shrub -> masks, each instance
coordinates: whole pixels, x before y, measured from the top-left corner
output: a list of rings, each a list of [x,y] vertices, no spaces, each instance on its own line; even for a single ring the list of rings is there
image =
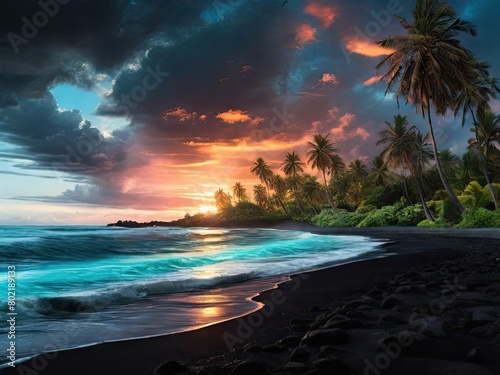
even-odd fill
[[[425,219],[425,214],[423,208],[421,204],[418,204],[405,207],[401,210],[396,213],[397,221],[397,226],[414,226],[421,222],[421,221]]]
[[[397,212],[401,210],[403,207],[402,203],[399,202],[391,206],[385,206],[380,209],[372,211],[368,213],[367,217],[360,222],[356,227],[367,227],[388,226],[397,224]]]
[[[329,209],[322,210],[322,212],[312,219],[313,224],[319,227],[354,227],[363,220],[366,216],[366,214],[360,214],[355,212],[351,212],[344,210],[339,210],[334,212]]]
[[[436,221],[432,221],[426,220],[428,219],[423,220],[417,224],[418,227],[431,228],[445,228],[453,226],[451,225],[453,224],[440,217],[435,220]]]
[[[500,227],[500,211],[490,211],[484,208],[469,208],[462,213],[462,221],[456,226],[459,228],[470,228],[493,227]]]
[[[363,214],[370,212],[378,208],[374,205],[370,204],[363,204],[357,208],[356,213]]]
[[[446,220],[454,224],[455,224],[459,223],[462,219],[462,218],[460,210],[450,198],[446,198],[443,202],[443,208],[442,217]]]

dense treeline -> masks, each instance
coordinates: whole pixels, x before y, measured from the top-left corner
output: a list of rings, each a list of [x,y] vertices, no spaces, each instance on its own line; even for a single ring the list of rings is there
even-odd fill
[[[378,44],[393,51],[377,65],[376,69],[387,68],[382,76],[387,85],[387,92],[395,91],[397,102],[401,97],[412,105],[428,122],[428,133],[424,134],[400,114],[385,123],[385,128],[378,133],[381,153],[367,164],[358,159],[346,164],[328,135],[316,134],[308,144],[308,151],[304,159],[294,151],[286,154],[279,169],[272,169],[263,158],[257,158],[250,171],[261,181],[249,191],[238,181],[230,192],[216,191],[215,199],[219,212],[228,217],[288,217],[322,226],[360,226],[401,225],[479,227],[488,226],[500,227],[500,212],[497,207],[500,196],[500,116],[492,112],[489,103],[499,90],[496,80],[489,75],[489,64],[478,59],[457,40],[459,34],[477,35],[475,29],[469,22],[459,19],[455,11],[444,2],[436,0],[418,0],[413,11],[413,21],[398,18],[406,33],[386,38]],[[449,150],[439,150],[433,127],[434,115],[443,116],[451,112],[461,119],[462,125],[471,127],[471,138],[463,155],[456,155]],[[304,173],[306,163],[319,177]]]

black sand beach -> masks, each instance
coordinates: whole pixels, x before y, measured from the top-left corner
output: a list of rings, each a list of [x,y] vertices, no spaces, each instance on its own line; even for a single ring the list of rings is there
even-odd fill
[[[263,309],[246,316],[190,332],[152,338],[109,343],[43,355],[1,372],[7,374],[124,374],[264,374],[268,373],[357,374],[500,374],[500,230],[431,230],[391,228],[359,229],[320,229],[289,223],[279,228],[311,230],[320,233],[357,234],[391,240],[384,248],[387,257],[361,261],[292,276],[291,280],[254,298],[264,303]]]

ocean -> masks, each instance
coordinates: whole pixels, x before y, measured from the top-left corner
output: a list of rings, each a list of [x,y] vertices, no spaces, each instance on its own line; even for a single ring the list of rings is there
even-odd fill
[[[261,304],[252,300],[252,296],[285,280],[291,274],[366,257],[375,257],[380,251],[381,242],[360,236],[317,235],[305,232],[267,229],[179,228],[172,227],[128,228],[91,226],[0,226],[0,311],[3,317],[0,327],[0,346],[2,350],[9,348],[7,314],[13,311],[17,314],[15,329],[16,355],[18,360],[49,351],[92,345],[97,343],[175,333],[194,329],[243,315],[260,308]],[[9,310],[8,292],[8,268],[15,268],[15,310]],[[0,368],[7,366],[8,359],[4,355],[0,360]]]

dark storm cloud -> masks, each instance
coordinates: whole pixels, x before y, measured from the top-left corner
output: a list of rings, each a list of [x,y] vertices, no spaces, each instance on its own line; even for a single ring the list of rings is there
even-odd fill
[[[77,184],[74,189],[69,189],[65,191],[60,195],[56,197],[46,196],[19,196],[12,199],[17,200],[51,203],[61,203],[87,205],[95,205],[113,208],[131,208],[162,211],[173,207],[173,202],[178,206],[190,206],[196,202],[191,198],[170,197],[139,194],[124,193],[119,190],[108,189],[101,186],[88,184]]]
[[[106,137],[95,127],[85,120],[79,110],[60,110],[53,96],[49,93],[42,99],[24,99],[17,106],[0,109],[0,132],[3,136],[3,140],[11,144],[22,147],[26,154],[26,158],[31,160],[36,164],[27,166],[28,168],[57,170],[87,174],[97,174],[119,168],[120,164],[126,159],[127,138],[123,133],[119,136],[113,135]]]

